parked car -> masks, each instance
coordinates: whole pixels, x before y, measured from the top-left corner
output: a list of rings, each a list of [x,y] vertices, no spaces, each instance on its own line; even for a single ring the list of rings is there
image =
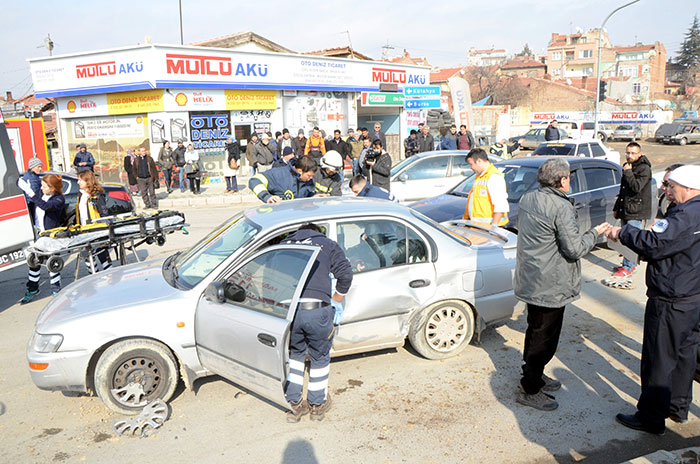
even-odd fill
[[[453,187],[467,175],[473,173],[466,160],[467,151],[456,151],[434,151],[421,153],[405,159],[391,168],[391,192],[400,202],[415,201],[441,194]],[[503,160],[495,155],[489,155],[490,161],[495,162]]]
[[[39,316],[27,350],[31,379],[41,390],[94,391],[112,411],[136,415],[149,401],[171,399],[181,376],[189,388],[197,378],[215,373],[284,406],[283,386],[288,372],[289,329],[301,291],[319,249],[303,244],[279,244],[286,235],[312,220],[343,248],[353,267],[354,279],[346,299],[343,319],[333,340],[333,356],[402,346],[407,338],[418,353],[430,359],[443,359],[460,353],[488,324],[511,317],[515,303],[512,285],[517,237],[506,229],[488,230],[459,221],[446,226],[436,223],[408,207],[384,200],[355,198],[310,198],[251,208],[231,218],[191,248],[162,260],[137,263],[104,271],[72,283],[49,302]]]
[[[674,143],[681,145],[685,145],[689,143],[697,143],[700,139],[700,123],[696,122],[675,122],[663,124],[655,131],[655,141],[659,143],[669,144]]]
[[[620,153],[607,147],[598,140],[592,139],[588,140],[549,142],[542,143],[530,156],[572,156],[592,158],[603,159],[619,164],[620,160]]]
[[[638,126],[634,126],[629,124],[621,124],[616,127],[612,134],[612,140],[616,141],[620,140],[624,140],[635,141],[642,138],[642,130]]]
[[[135,208],[131,194],[126,187],[120,184],[106,183],[101,184],[105,191],[105,195],[106,205],[110,215],[114,215],[132,212]],[[75,210],[79,189],[76,176],[62,172],[53,172],[49,171],[41,174],[41,176],[49,173],[61,176],[63,180],[63,192],[65,199],[63,226],[75,224]]]
[[[614,130],[604,124],[599,123],[598,126],[597,138],[604,143],[608,141],[611,137],[613,131]],[[582,122],[581,139],[594,139],[594,122]]]
[[[510,143],[518,142],[521,139],[525,139],[525,143],[521,143],[521,149],[534,149],[542,143],[545,142],[544,135],[547,126],[543,127],[539,127],[531,129],[522,136],[512,137],[509,139]],[[560,136],[560,140],[571,139],[571,138],[565,129],[558,128]]]
[[[571,157],[566,159],[570,163],[571,171],[569,197],[573,199],[578,213],[579,230],[586,230],[603,222],[616,223],[611,210],[618,196],[622,170],[620,165],[602,159]],[[508,214],[509,222],[504,227],[517,233],[518,213],[518,203],[524,193],[540,188],[537,179],[537,168],[551,157],[514,158],[494,165],[505,175],[510,210]],[[476,176],[472,175],[445,194],[410,205],[413,209],[438,222],[447,221],[462,218],[466,210],[468,196]],[[652,213],[649,219],[653,219],[656,213],[656,182],[652,186]]]

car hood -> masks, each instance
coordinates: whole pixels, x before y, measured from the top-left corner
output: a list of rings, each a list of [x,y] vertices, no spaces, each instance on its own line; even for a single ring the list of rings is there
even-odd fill
[[[48,303],[37,319],[37,329],[40,325],[60,323],[73,319],[107,311],[112,311],[125,306],[142,305],[167,297],[179,291],[168,284],[162,276],[162,267],[163,259],[119,267],[80,279],[66,287]]]
[[[410,204],[409,206],[415,210],[437,222],[441,222],[450,220],[461,219],[464,215],[467,204],[467,198],[447,193]]]

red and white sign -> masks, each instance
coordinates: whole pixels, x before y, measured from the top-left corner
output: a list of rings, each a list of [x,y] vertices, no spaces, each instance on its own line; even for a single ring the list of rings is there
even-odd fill
[[[103,115],[108,114],[107,97],[105,94],[92,95],[58,98],[57,101],[59,117],[64,118],[85,117]]]

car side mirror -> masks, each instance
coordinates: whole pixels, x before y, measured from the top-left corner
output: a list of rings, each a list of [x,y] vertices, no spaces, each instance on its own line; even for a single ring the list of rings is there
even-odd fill
[[[223,285],[219,282],[212,282],[205,288],[204,296],[207,300],[218,303],[225,303],[224,289]]]
[[[244,289],[239,285],[231,282],[226,282],[224,285],[223,295],[224,294],[226,300],[239,303],[245,301],[246,297],[246,293]]]
[[[399,175],[398,180],[402,182],[406,182],[408,179],[408,175],[405,173],[403,173]]]

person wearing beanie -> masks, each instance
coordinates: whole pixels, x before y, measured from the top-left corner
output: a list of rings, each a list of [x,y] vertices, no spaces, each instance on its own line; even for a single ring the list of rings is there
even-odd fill
[[[642,260],[647,262],[646,281],[648,299],[645,310],[641,364],[641,392],[635,414],[617,414],[616,419],[626,427],[659,435],[664,434],[666,417],[677,423],[686,423],[692,399],[692,388],[698,344],[698,328],[700,324],[700,165],[679,166],[669,174],[665,193],[674,205],[669,208],[664,218],[659,220],[647,231],[628,225],[611,228],[605,233],[610,240],[618,240],[638,254]]]
[[[73,164],[76,168],[78,173],[82,172],[86,170],[90,170],[94,172],[94,166],[95,162],[94,158],[92,154],[86,150],[86,145],[82,143],[78,145],[79,149],[78,153],[76,153]]]
[[[299,129],[297,137],[294,138],[291,145],[295,153],[295,158],[301,158],[304,154],[305,149],[307,141],[305,134],[303,129]]]
[[[295,155],[294,150],[290,147],[285,147],[280,155],[277,160],[273,162],[272,168],[283,167],[294,164]]]
[[[36,193],[41,190],[41,179],[39,175],[42,172],[43,164],[39,158],[34,157],[29,160],[27,167],[27,171],[23,174],[21,178],[28,186],[31,191]],[[33,195],[28,195],[25,191],[25,198],[27,202],[28,210],[33,224],[35,216],[36,206],[33,200]]]

